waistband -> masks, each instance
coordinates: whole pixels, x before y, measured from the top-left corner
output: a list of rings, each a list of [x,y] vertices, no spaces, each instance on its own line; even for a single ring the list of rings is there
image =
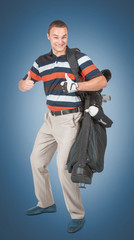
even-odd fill
[[[74,109],[63,110],[59,111],[50,111],[53,116],[58,116],[72,113],[83,112],[83,108],[82,107],[78,107]]]

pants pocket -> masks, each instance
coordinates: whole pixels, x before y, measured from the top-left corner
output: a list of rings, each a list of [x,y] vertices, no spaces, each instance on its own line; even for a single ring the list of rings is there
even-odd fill
[[[80,117],[81,119],[82,113],[80,112],[76,113],[74,113],[73,116],[73,121],[75,126],[79,123]]]

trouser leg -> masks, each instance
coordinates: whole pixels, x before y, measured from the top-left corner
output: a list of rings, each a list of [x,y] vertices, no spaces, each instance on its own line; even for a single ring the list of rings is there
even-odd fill
[[[80,191],[79,184],[75,183],[73,183],[71,179],[71,175],[66,168],[67,157],[69,153],[71,145],[71,141],[66,147],[64,146],[63,145],[59,146],[58,151],[58,155],[57,160],[59,177],[61,184],[65,202],[66,204],[66,206],[70,214],[72,219],[80,219],[84,217],[84,209],[81,200],[81,195]],[[64,147],[64,151],[63,152],[63,147]]]
[[[32,169],[33,177],[35,192],[36,198],[37,196],[38,203],[37,205],[44,208],[50,206],[54,203],[49,176],[48,168],[48,164],[49,164],[52,158],[54,153],[56,150],[57,144],[54,138],[51,133],[48,121],[48,119],[47,119],[40,129],[36,138],[32,153],[30,158],[31,160],[31,165]]]
[[[80,191],[79,184],[75,183],[73,183],[71,179],[71,175],[68,171],[66,167],[66,165],[68,157],[71,147],[73,144],[76,138],[77,132],[78,134],[79,125],[78,121],[81,115],[80,113],[76,113],[72,115],[68,114],[68,116],[59,118],[59,125],[57,122],[57,131],[55,131],[55,138],[57,138],[58,145],[57,150],[57,162],[59,178],[61,183],[62,188],[66,206],[70,214],[72,219],[80,219],[84,217],[84,209],[81,200],[81,195]],[[58,121],[58,117],[56,120]]]

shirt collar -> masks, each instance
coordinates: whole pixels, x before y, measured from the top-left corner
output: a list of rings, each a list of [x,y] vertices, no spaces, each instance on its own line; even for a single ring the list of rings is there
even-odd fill
[[[66,53],[64,55],[58,56],[61,57],[67,56],[67,55],[69,48],[70,47],[66,46]],[[54,54],[53,53],[52,48],[49,54],[50,55],[56,57],[58,57]]]

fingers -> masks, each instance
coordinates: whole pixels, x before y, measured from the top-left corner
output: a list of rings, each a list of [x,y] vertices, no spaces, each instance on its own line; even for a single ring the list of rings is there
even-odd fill
[[[25,81],[24,80],[22,84],[24,84],[22,86],[24,90],[29,90],[33,88],[34,86],[34,81],[27,79]]]
[[[29,86],[33,86],[34,85],[34,81],[32,80],[28,80],[27,82],[26,80],[26,85]]]
[[[33,88],[34,87],[34,82],[32,80],[33,83],[31,83],[27,82],[24,87],[26,89],[24,90],[29,90]]]
[[[34,87],[32,86],[27,86],[26,85],[25,90],[30,90]]]
[[[28,90],[29,90],[33,88],[34,86],[34,82],[29,80],[26,85],[25,87],[27,91]]]

